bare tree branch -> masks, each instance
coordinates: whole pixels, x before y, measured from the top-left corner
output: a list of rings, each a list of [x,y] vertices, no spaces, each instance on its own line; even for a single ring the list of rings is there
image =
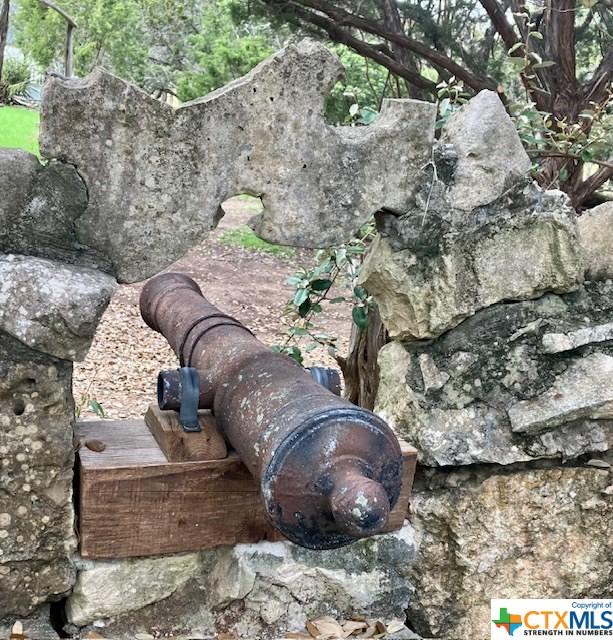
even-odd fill
[[[403,46],[426,60],[435,67],[446,70],[475,91],[486,89],[497,90],[497,84],[491,79],[479,77],[455,62],[447,56],[408,36],[390,32],[377,22],[353,14],[339,7],[330,4],[325,0],[296,0],[292,2],[279,2],[279,0],[264,0],[268,5],[273,1],[278,6],[279,4],[308,7],[325,14],[330,18],[337,29],[344,27],[351,27],[359,29],[388,41]],[[318,17],[318,13],[308,12],[304,15],[304,19],[314,22],[313,18]]]
[[[263,0],[268,4],[278,7],[282,4],[282,9],[291,11],[301,18],[325,31],[332,40],[344,44],[360,54],[377,62],[398,76],[409,81],[415,86],[435,93],[436,84],[419,74],[408,69],[388,55],[377,48],[351,35],[348,31],[341,28],[332,20],[320,14],[315,13],[306,9],[296,2],[291,2],[275,0]]]
[[[609,179],[613,178],[613,167],[603,166],[594,174],[582,182],[580,186],[572,193],[570,194],[573,206],[577,208],[581,207],[586,200],[598,189],[604,185]]]

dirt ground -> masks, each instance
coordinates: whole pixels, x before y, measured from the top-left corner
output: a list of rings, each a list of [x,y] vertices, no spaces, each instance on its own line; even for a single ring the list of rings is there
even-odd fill
[[[226,212],[219,225],[203,243],[171,266],[168,270],[184,272],[196,280],[207,297],[225,312],[241,320],[267,345],[280,344],[285,341],[287,321],[282,315],[285,305],[292,294],[292,287],[286,284],[286,278],[301,267],[313,264],[316,251],[297,249],[293,257],[279,256],[227,244],[222,237],[224,232],[246,223],[257,211],[257,202],[233,198],[223,205]],[[99,326],[86,361],[75,363],[73,383],[74,395],[83,420],[96,417],[89,407],[90,400],[94,399],[103,407],[106,418],[139,418],[155,399],[157,374],[159,370],[179,367],[177,360],[164,339],[145,325],[138,310],[138,299],[142,288],[141,284],[122,285],[114,296]],[[346,304],[330,305],[320,326],[328,333],[339,337],[339,347],[342,353],[346,351],[350,329],[350,310]],[[319,348],[305,355],[306,364],[335,364],[323,348]]]

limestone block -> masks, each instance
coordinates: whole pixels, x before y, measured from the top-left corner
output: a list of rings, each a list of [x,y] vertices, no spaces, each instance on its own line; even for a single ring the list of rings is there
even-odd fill
[[[14,616],[0,621],[0,638],[9,638],[14,627],[15,623],[20,623],[22,627],[25,638],[35,640],[60,640],[60,637],[51,624],[51,617],[49,604],[38,607],[32,614],[26,617],[20,616]]]
[[[586,278],[592,280],[604,280],[613,278],[613,202],[607,202],[583,213],[577,220],[580,241],[586,253]]]
[[[8,236],[9,225],[26,203],[32,185],[39,169],[39,162],[35,156],[19,149],[0,148],[0,191],[2,195],[0,202],[0,247]]]
[[[613,371],[613,345],[602,338],[613,318],[613,283],[588,283],[576,292],[560,296],[549,294],[535,301],[499,304],[479,312],[436,340],[425,342],[389,343],[378,354],[381,377],[375,410],[418,450],[422,464],[436,466],[488,463],[509,464],[541,458],[572,458],[613,448],[613,399],[609,389]],[[565,336],[556,349],[552,348],[552,336]]]
[[[412,501],[413,520],[418,540],[418,560],[412,567],[411,578],[416,588],[409,603],[408,618],[411,627],[424,637],[448,640],[490,637],[490,598],[610,598],[613,570],[613,470],[578,467],[553,467],[540,469],[515,469],[507,474],[500,469],[438,471],[432,470],[423,476],[421,489],[414,493]]]
[[[416,554],[413,528],[407,522],[401,531],[360,541],[338,550],[318,552],[306,550],[287,542],[268,542],[209,550],[184,556],[112,561],[79,561],[81,569],[75,590],[68,600],[68,618],[75,625],[95,625],[102,635],[119,639],[134,638],[135,633],[169,633],[178,638],[209,638],[218,630],[228,631],[238,638],[278,639],[288,631],[304,630],[305,621],[326,614],[337,616],[360,613],[384,620],[403,618],[413,587],[406,577]]]
[[[13,255],[0,255],[0,329],[20,340],[30,347],[60,358],[71,360],[84,358],[88,350],[100,317],[107,306],[117,285],[112,277],[90,268],[67,265],[39,258]]]
[[[24,151],[0,148],[0,192],[4,195],[0,204],[0,252],[37,256],[68,263],[98,268],[106,272],[113,271],[109,259],[83,244],[76,234],[76,221],[85,211],[87,204],[87,190],[82,180],[73,166],[55,162],[42,166],[35,156]]]
[[[497,94],[489,90],[483,90],[451,116],[443,131],[443,140],[453,146],[457,160],[453,181],[449,191],[449,199],[452,206],[463,211],[470,211],[476,207],[486,205],[496,200],[508,189],[528,174],[531,164],[520,140],[516,129]]]
[[[83,244],[108,257],[120,281],[139,281],[161,270],[201,240],[218,221],[221,203],[233,194],[248,193],[261,196],[264,210],[256,225],[256,233],[268,241],[299,246],[326,246],[347,240],[381,205],[402,209],[422,167],[430,158],[434,131],[435,105],[411,100],[386,100],[378,120],[370,127],[333,127],[324,122],[324,100],[343,71],[338,57],[317,42],[307,40],[287,46],[240,79],[176,110],[100,69],[84,79],[49,78],[45,86],[42,108],[41,149],[45,156],[74,164],[87,185],[90,200],[86,212],[76,221],[78,237]]]
[[[534,399],[521,401],[510,407],[508,413],[513,431],[519,432],[534,433],[555,428],[565,423],[587,419],[595,420],[604,419],[613,419],[613,393],[610,382],[613,377],[613,356],[602,353],[593,353],[570,364],[566,372],[559,376],[549,390]]]
[[[0,453],[2,461],[0,472],[0,620],[10,615],[27,615],[49,598],[57,598],[70,589],[74,580],[74,571],[70,557],[76,545],[73,528],[72,482],[73,468],[71,364],[29,349],[6,334],[0,334]]]
[[[214,570],[211,579],[211,603],[216,607],[226,607],[226,615],[235,620],[232,630],[240,637],[250,638],[249,630],[261,626],[276,626],[280,630],[303,630],[306,620],[324,614],[338,617],[352,613],[360,613],[385,619],[402,618],[413,588],[405,577],[416,552],[412,526],[406,523],[403,529],[398,532],[363,540],[343,548],[332,551],[309,551],[286,542],[239,545],[224,552]]]
[[[74,589],[67,602],[67,620],[76,625],[84,625],[99,619],[118,617],[169,597],[182,585],[196,574],[200,568],[200,557],[198,553],[171,556],[122,560],[120,561],[80,561],[77,566],[79,571]]]
[[[384,322],[392,337],[403,339],[425,339],[435,337],[452,328],[479,310],[504,300],[520,300],[536,298],[549,291],[562,293],[575,290],[583,279],[582,253],[577,242],[574,213],[561,192],[543,192],[532,184],[507,195],[494,204],[467,215],[449,208],[442,183],[433,185],[433,193],[421,194],[412,208],[403,215],[384,213],[379,216],[380,236],[372,246],[361,273],[361,282],[377,301]]]

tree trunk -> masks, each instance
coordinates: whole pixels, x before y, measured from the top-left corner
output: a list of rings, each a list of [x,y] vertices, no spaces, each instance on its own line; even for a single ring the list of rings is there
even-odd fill
[[[379,368],[377,362],[378,353],[382,346],[388,342],[388,334],[381,320],[379,310],[375,307],[368,312],[368,324],[365,330],[361,330],[353,323],[350,340],[349,351],[347,358],[338,357],[337,361],[343,373],[345,384],[345,398],[355,404],[369,410],[373,410],[379,383]]]
[[[10,0],[3,0],[0,12],[0,85],[2,85],[2,73],[4,62],[5,49],[6,49],[8,33],[9,18]]]
[[[380,3],[384,26],[387,31],[400,35],[405,35],[397,4],[395,0],[380,0]],[[418,74],[419,70],[413,55],[407,48],[401,46],[396,43],[391,43],[392,52],[396,60],[408,69]],[[409,80],[404,79],[405,85],[410,98],[425,100],[427,99],[427,92],[414,86]]]

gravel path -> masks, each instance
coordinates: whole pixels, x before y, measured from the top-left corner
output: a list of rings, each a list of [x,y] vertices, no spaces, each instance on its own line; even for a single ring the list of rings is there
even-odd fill
[[[315,251],[299,249],[291,259],[226,244],[221,238],[224,231],[245,224],[255,211],[253,203],[235,198],[223,205],[227,212],[217,229],[211,233],[206,241],[167,270],[184,272],[196,280],[207,297],[224,311],[244,322],[264,342],[270,345],[282,343],[286,334],[282,312],[293,290],[286,283],[286,278],[299,268],[313,263]],[[86,360],[75,364],[73,384],[75,401],[81,408],[81,418],[86,419],[96,417],[87,405],[93,397],[103,407],[106,418],[140,418],[150,403],[155,401],[155,384],[159,369],[178,367],[177,360],[164,339],[146,326],[140,317],[137,304],[142,284],[121,285],[103,317]],[[341,353],[346,350],[350,328],[350,310],[346,304],[332,305],[322,326],[326,332],[338,336]],[[318,348],[305,356],[307,364],[335,364],[324,349]]]

